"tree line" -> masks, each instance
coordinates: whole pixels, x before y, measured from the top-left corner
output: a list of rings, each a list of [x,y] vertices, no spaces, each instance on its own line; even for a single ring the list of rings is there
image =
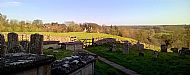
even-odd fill
[[[78,24],[72,21],[65,22],[64,24],[52,23],[48,23],[44,24],[42,20],[36,19],[38,20],[28,21],[19,21],[15,19],[10,19],[12,20],[7,19],[7,16],[5,15],[0,14],[0,32],[79,32],[98,33],[103,33],[115,35],[132,38],[140,41],[146,43],[159,46],[163,43],[167,44],[170,47],[174,47],[179,48],[184,46],[186,47],[190,47],[190,25],[169,25],[151,26],[119,26],[113,25],[109,26],[103,25],[99,25],[95,23],[82,23]]]

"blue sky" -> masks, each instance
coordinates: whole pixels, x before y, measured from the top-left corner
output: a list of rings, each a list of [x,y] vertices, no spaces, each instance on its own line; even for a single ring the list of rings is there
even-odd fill
[[[0,13],[7,15],[9,19],[28,20],[40,19],[46,22],[57,22],[62,23],[66,21],[74,21],[79,23],[88,22],[94,22],[100,24],[108,24],[106,25],[113,24],[121,25],[140,24],[190,24],[190,0],[0,0]]]

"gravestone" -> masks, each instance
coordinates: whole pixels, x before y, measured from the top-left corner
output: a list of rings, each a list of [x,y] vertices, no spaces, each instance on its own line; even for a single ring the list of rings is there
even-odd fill
[[[161,45],[161,52],[167,52],[167,45]]]
[[[181,49],[180,51],[179,49],[179,55],[181,56],[185,56],[186,54],[185,50]]]
[[[142,53],[144,52],[144,45],[142,44],[140,44],[139,40],[136,44],[137,49]]]
[[[95,44],[94,38],[92,38],[92,46],[96,45]]]
[[[29,52],[35,54],[42,54],[43,40],[43,35],[37,34],[32,34],[30,37],[30,43],[29,48]]]
[[[5,39],[3,34],[0,34],[0,43],[1,45],[5,45]]]
[[[158,51],[154,51],[153,54],[153,60],[156,60],[158,58],[159,54],[159,52]]]
[[[0,56],[3,56],[6,52],[6,48],[4,36],[3,34],[0,34]]]
[[[178,48],[171,48],[171,51],[175,52],[173,53],[178,53]]]
[[[23,52],[29,52],[28,46],[29,42],[30,41],[20,41],[20,44],[23,48]]]
[[[123,52],[123,53],[127,54],[125,53],[129,53],[129,42],[128,41],[124,41]]]
[[[116,44],[113,43],[110,49],[113,53],[114,52],[116,51]]]
[[[21,51],[19,50],[17,50],[19,45],[18,38],[18,34],[14,33],[8,33],[8,52],[12,53],[16,53]]]
[[[142,44],[139,45],[139,50],[140,52],[144,52],[144,45]]]
[[[179,50],[179,55],[183,56],[188,55],[190,55],[190,51],[189,48],[182,47],[182,48],[183,49]]]

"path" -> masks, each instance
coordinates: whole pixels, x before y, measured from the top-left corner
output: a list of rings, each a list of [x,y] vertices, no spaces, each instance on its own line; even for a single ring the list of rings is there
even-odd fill
[[[122,66],[108,60],[102,57],[98,56],[98,59],[106,63],[107,64],[112,65],[110,66],[114,66],[113,67],[118,69],[126,74],[131,75],[142,75],[140,74],[139,74],[136,72],[132,70],[126,68]],[[86,50],[85,51],[92,54],[96,54],[91,52],[90,52]]]

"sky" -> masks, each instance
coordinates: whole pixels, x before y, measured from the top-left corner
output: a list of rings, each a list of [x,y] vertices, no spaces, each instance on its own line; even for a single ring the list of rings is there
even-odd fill
[[[41,19],[44,23],[53,22],[63,23],[66,21],[74,21],[78,23],[91,22],[100,24],[113,25],[139,25],[165,24],[190,24],[190,0],[0,0],[0,13],[1,13],[5,15],[10,19],[15,19],[20,20],[31,21],[37,19]]]

